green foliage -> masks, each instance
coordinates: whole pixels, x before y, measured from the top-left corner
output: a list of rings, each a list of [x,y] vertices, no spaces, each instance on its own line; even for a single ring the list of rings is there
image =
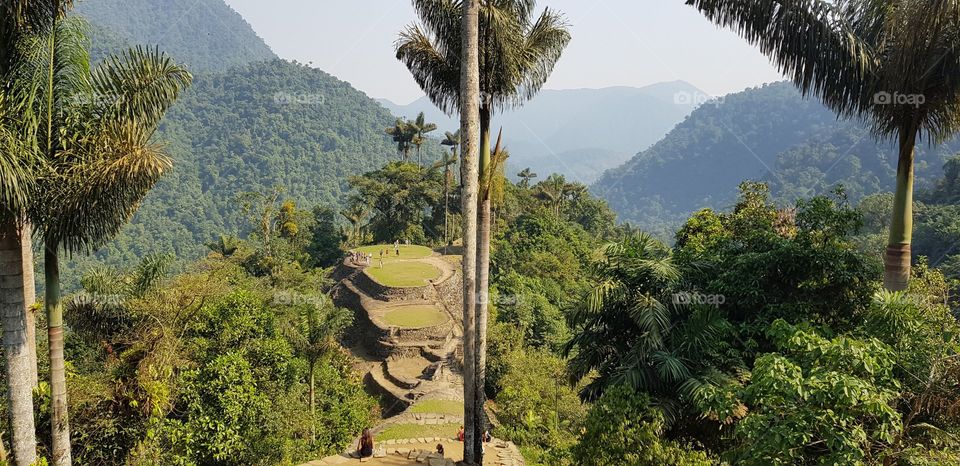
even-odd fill
[[[615,464],[644,465],[705,466],[717,463],[705,454],[663,439],[665,424],[662,412],[652,406],[648,397],[624,386],[615,386],[605,392],[601,398],[593,405],[585,422],[585,429],[577,444],[572,450],[575,464],[593,466]]]
[[[357,192],[359,199],[366,205],[374,209],[374,216],[370,225],[375,241],[383,243],[392,243],[397,240],[408,240],[414,243],[425,244],[430,239],[442,238],[442,232],[432,231],[426,226],[424,213],[427,208],[436,206],[442,197],[442,172],[434,169],[423,169],[414,164],[403,162],[392,162],[378,170],[350,178],[350,183]]]
[[[734,452],[738,464],[862,464],[877,461],[877,453],[893,442],[902,429],[901,419],[894,406],[900,386],[893,376],[894,357],[890,347],[876,339],[859,340],[844,336],[827,339],[811,331],[791,326],[782,320],[778,320],[769,328],[780,354],[766,354],[757,359],[753,367],[751,384],[744,391],[744,399],[750,411],[737,426],[736,435],[741,447]]]
[[[543,350],[528,349],[514,351],[504,357],[507,370],[498,381],[502,387],[497,397],[496,413],[503,425],[494,434],[499,437],[515,441],[538,464],[562,464],[569,461],[569,450],[576,438],[586,412],[586,407],[580,402],[575,389],[567,385],[565,361]]]
[[[123,44],[148,44],[158,46],[189,66],[193,71],[224,70],[240,65],[275,59],[275,55],[244,19],[224,2],[205,0],[199,3],[182,0],[170,0],[161,4],[147,0],[88,0],[77,3],[76,13],[89,21],[96,28],[94,38],[100,43],[95,58],[99,58]]]
[[[152,260],[131,272],[100,270],[83,280],[88,289],[72,301],[67,314],[73,332],[68,334],[68,359],[75,362],[76,374],[70,378],[71,416],[77,460],[89,464],[253,464],[297,462],[340,451],[369,421],[375,401],[365,394],[350,361],[341,354],[335,339],[351,319],[318,292],[323,278],[284,264],[271,276],[255,279],[241,265],[241,257],[213,257],[195,267],[200,271],[158,282]],[[311,416],[308,393],[311,367],[316,385],[316,414]]]

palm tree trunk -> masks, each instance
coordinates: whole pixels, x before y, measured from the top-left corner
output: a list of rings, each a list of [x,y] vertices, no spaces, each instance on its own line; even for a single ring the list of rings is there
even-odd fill
[[[449,237],[449,195],[450,173],[449,164],[446,168],[444,175],[444,253],[448,255]]]
[[[908,288],[911,270],[911,248],[913,224],[914,159],[916,138],[917,131],[911,125],[901,130],[899,154],[892,220],[887,247],[885,252],[884,285],[885,289],[892,291],[901,291]]]
[[[490,193],[492,184],[490,133],[491,123],[491,106],[486,102],[480,107],[480,124],[481,138],[479,171],[481,181],[478,226],[477,291],[477,304],[475,370],[475,384],[477,393],[474,410],[477,421],[476,434],[482,437],[486,427],[484,420],[486,345],[487,326],[489,311],[489,276],[491,209]],[[478,463],[482,465],[482,451],[477,451]]]
[[[28,466],[36,461],[36,440],[33,413],[33,401],[27,325],[27,313],[24,298],[23,260],[21,238],[21,233],[16,221],[11,219],[0,224],[0,311],[3,327],[3,341],[7,375],[8,405],[12,452],[16,466]]]
[[[316,443],[315,406],[315,361],[311,359],[309,366],[309,400],[311,416],[311,444]]]
[[[477,217],[479,178],[479,168],[478,164],[480,131],[479,123],[480,85],[479,54],[479,0],[465,0],[463,6],[461,54],[463,58],[460,77],[461,105],[462,162],[463,190],[462,202],[463,218],[463,258],[462,263],[463,285],[463,358],[464,394],[464,464],[477,464],[477,454],[481,440],[475,433],[478,419],[475,414],[476,387],[474,370],[476,297]]]
[[[23,266],[24,296],[27,342],[30,361],[30,374],[31,386],[35,387],[39,385],[36,340],[36,316],[34,306],[36,302],[36,292],[34,262],[34,258],[32,246],[32,228],[28,222],[22,227],[21,242],[21,247]]]
[[[45,302],[48,324],[48,336],[50,359],[51,417],[52,461],[53,466],[69,466],[71,462],[71,454],[65,373],[63,319],[63,310],[61,301],[59,267],[56,246],[48,243],[45,250],[44,265],[46,298]]]

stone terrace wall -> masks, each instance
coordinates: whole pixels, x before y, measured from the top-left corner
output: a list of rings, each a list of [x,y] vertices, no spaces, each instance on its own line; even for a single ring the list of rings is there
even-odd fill
[[[432,285],[428,285],[420,287],[394,288],[384,286],[374,280],[362,271],[353,278],[354,283],[363,291],[373,298],[385,301],[435,300],[435,292]]]

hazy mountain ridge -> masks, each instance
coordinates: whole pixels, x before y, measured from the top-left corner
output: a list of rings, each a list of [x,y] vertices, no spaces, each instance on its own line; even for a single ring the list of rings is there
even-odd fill
[[[694,211],[703,207],[726,208],[734,201],[739,183],[747,178],[770,182],[774,195],[785,202],[826,192],[842,184],[854,201],[866,195],[893,189],[897,153],[892,143],[874,140],[864,123],[857,120],[838,120],[835,113],[814,99],[804,99],[791,83],[781,82],[735,93],[701,106],[657,144],[640,153],[623,165],[607,171],[593,186],[591,190],[607,199],[623,219],[638,223],[642,227],[663,233]],[[960,151],[960,143],[954,142],[936,147],[918,146],[916,173],[920,185],[941,175],[941,167],[947,157]]]
[[[510,174],[528,166],[543,177],[557,171],[579,181],[592,182],[606,169],[619,165],[640,150],[657,142],[696,107],[696,101],[706,94],[683,80],[641,87],[613,87],[600,89],[544,90],[521,108],[494,116],[494,128],[504,128],[504,139],[511,154],[508,166]],[[381,98],[379,102],[396,115],[412,118],[423,111],[429,120],[436,121],[442,130],[455,130],[459,125],[458,121],[441,112],[424,96],[408,105],[398,105]]]

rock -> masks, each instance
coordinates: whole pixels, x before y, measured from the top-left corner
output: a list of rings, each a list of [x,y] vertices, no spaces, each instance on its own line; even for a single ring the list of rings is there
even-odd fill
[[[430,458],[427,464],[430,466],[446,466],[446,460],[442,458]]]

